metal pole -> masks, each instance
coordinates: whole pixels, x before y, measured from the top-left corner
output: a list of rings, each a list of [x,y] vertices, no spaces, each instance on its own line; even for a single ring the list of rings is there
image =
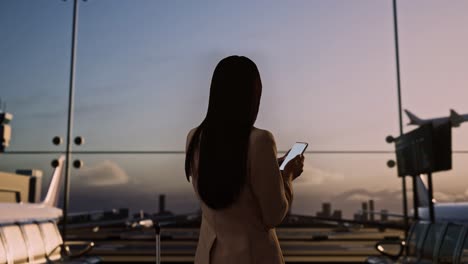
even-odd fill
[[[396,61],[397,87],[398,103],[399,123],[400,137],[403,133],[402,109],[401,90],[400,70],[399,53],[399,45],[398,32],[397,9],[397,5],[396,0],[393,0],[393,6],[394,28],[395,49]],[[408,207],[407,203],[406,184],[406,179],[404,175],[402,178],[403,206],[404,221],[405,229],[405,237],[407,236],[408,226]]]
[[[433,189],[432,178],[432,174],[431,172],[427,174],[428,178],[428,183],[429,187],[428,190],[429,208],[430,219],[431,223],[434,223],[435,221],[434,207],[433,200]]]
[[[396,0],[393,0],[393,4],[394,26],[395,43],[396,65],[397,83],[398,103],[399,123],[399,127],[400,135],[404,134],[403,133],[402,111],[401,89],[400,69],[399,54],[399,44],[398,31],[397,10]]]
[[[413,189],[413,199],[414,217],[415,221],[418,221],[419,219],[419,211],[418,213],[419,202],[417,194],[417,181],[416,177],[419,177],[419,174],[418,176],[412,175]]]
[[[71,48],[71,62],[70,71],[69,90],[68,113],[66,152],[65,175],[64,186],[65,184],[64,193],[63,218],[62,233],[64,242],[67,238],[66,234],[67,228],[67,219],[69,203],[70,181],[70,176],[71,172],[70,168],[72,147],[71,142],[73,126],[73,111],[75,80],[76,53],[77,34],[78,26],[78,0],[74,0],[73,13],[72,45]]]
[[[405,234],[405,238],[408,234],[409,225],[408,216],[408,205],[407,196],[406,177],[404,176],[402,176],[402,190],[403,198],[402,196],[403,202],[403,208],[404,222]]]

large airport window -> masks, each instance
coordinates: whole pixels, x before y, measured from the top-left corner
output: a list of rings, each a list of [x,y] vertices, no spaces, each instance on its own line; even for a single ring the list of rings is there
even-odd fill
[[[359,222],[377,221],[401,224],[401,218],[392,217],[402,211],[402,187],[395,168],[388,168],[387,161],[395,159],[394,145],[385,142],[386,135],[399,136],[399,124],[392,2],[366,0],[344,1],[308,1],[270,2],[245,0],[232,2],[206,1],[202,2],[109,0],[79,1],[76,64],[73,106],[69,102],[70,66],[72,38],[73,1],[40,2],[6,0],[0,2],[0,112],[13,113],[11,142],[5,152],[0,154],[0,175],[28,173],[38,175],[40,185],[30,201],[39,201],[45,197],[53,171],[52,162],[65,154],[70,154],[70,184],[69,209],[71,225],[110,219],[114,217],[169,216],[199,217],[199,205],[190,183],[186,181],[184,173],[185,143],[187,132],[201,122],[206,114],[211,78],[216,64],[224,57],[235,54],[248,56],[257,64],[262,78],[263,90],[256,126],[270,130],[275,137],[279,155],[283,155],[297,140],[309,142],[303,175],[293,183],[294,199],[290,213],[296,215],[353,219]],[[468,3],[460,1],[447,3],[417,0],[398,3],[402,107],[420,118],[448,117],[457,118],[468,111],[465,100],[468,96],[463,69],[468,67],[464,22]],[[453,131],[453,167],[451,171],[434,174],[434,197],[439,202],[463,201],[468,198],[468,179],[461,177],[468,173],[465,163],[468,152],[467,125],[460,124]],[[428,257],[437,238],[438,225],[432,225],[426,243],[421,242],[428,226],[418,224],[409,240],[409,255],[417,255],[421,245],[423,255]],[[403,112],[403,132],[412,130],[410,115]],[[452,243],[444,240],[440,255],[449,258]],[[16,193],[0,192],[0,200],[18,200]],[[412,186],[408,185],[408,204],[412,207]],[[446,234],[449,239],[457,229],[450,225]],[[71,129],[70,148],[67,153],[67,129]],[[62,192],[57,206],[64,207]]]

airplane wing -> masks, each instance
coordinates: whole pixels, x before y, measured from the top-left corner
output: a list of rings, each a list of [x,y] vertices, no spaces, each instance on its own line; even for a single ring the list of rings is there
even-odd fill
[[[62,215],[62,210],[58,208],[52,207],[45,207],[40,204],[26,203],[0,203],[0,223],[17,223],[37,221],[55,219],[59,219]]]

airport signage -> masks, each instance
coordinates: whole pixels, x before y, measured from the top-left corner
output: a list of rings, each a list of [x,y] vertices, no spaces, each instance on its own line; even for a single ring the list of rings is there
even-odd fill
[[[450,170],[452,167],[451,124],[448,122],[435,126],[431,123],[425,124],[395,139],[395,143],[398,172],[398,176],[412,176],[440,171]]]

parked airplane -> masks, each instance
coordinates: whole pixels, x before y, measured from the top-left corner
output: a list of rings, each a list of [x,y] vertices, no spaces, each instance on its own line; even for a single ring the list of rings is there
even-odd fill
[[[450,121],[452,125],[452,127],[459,127],[461,123],[468,121],[468,114],[461,115],[452,109],[450,111],[450,116],[448,117],[444,117],[428,119],[421,119],[412,113],[410,111],[406,110],[405,111],[410,121],[407,125],[421,125],[429,123],[433,123],[435,125],[442,124],[447,122]]]
[[[433,199],[434,203],[434,210],[435,220],[438,221],[463,222],[468,222],[468,202],[439,203]],[[417,190],[418,204],[419,204],[418,209],[419,218],[425,220],[430,220],[429,211],[429,201],[427,193],[427,189],[425,185],[420,176],[416,176],[417,181],[416,192]]]
[[[463,223],[468,223],[468,202],[454,202],[440,203],[433,199],[434,207],[434,214],[436,222],[443,221]],[[418,201],[418,216],[420,220],[430,220],[428,191],[426,185],[422,180],[421,176],[416,176],[416,193]],[[381,214],[380,212],[364,211],[359,210],[358,213],[365,213],[377,215]],[[384,213],[388,216],[400,218],[404,217],[403,215],[394,213],[395,214]],[[413,217],[414,213],[414,208],[409,213],[409,217]]]
[[[58,219],[62,216],[62,210],[57,207],[61,183],[63,175],[62,171],[64,166],[65,156],[62,155],[58,160],[58,166],[55,168],[47,194],[44,200],[40,203],[0,203],[0,224],[5,223],[10,223],[15,222],[19,223],[23,222]]]

